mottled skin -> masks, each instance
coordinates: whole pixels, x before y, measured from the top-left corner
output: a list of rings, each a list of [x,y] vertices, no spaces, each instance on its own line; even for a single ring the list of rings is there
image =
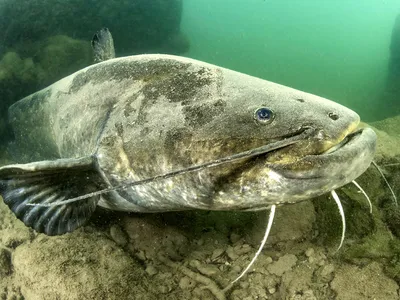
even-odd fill
[[[108,186],[138,180],[224,157],[296,135],[306,128],[313,129],[312,135],[293,145],[266,155],[219,166],[109,193],[102,196],[98,205],[118,210],[151,212],[192,209],[227,210],[260,209],[274,204],[300,201],[324,193],[348,183],[364,172],[371,162],[375,148],[375,134],[367,128],[338,151],[328,154],[323,152],[342,141],[344,137],[355,130],[359,121],[358,115],[345,107],[325,99],[280,85],[191,59],[164,55],[140,55],[109,60],[86,68],[16,103],[10,110],[10,117],[15,133],[15,145],[21,155],[18,162],[28,162],[94,156],[98,163],[97,173]],[[274,112],[275,119],[267,125],[255,122],[254,113],[259,107],[267,107]]]

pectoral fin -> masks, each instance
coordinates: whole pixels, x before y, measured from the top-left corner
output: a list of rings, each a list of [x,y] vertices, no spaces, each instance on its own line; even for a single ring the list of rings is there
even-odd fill
[[[99,189],[101,185],[101,179],[95,167],[95,159],[91,157],[86,157],[79,159],[61,159],[53,161],[43,161],[24,164],[17,164],[5,166],[0,168],[0,193],[4,201],[17,217],[27,225],[39,232],[49,235],[59,235],[70,232],[83,225],[90,217],[94,211],[99,200],[99,196],[95,196],[79,201],[67,204],[47,207],[33,204],[48,204],[65,200],[95,191]]]

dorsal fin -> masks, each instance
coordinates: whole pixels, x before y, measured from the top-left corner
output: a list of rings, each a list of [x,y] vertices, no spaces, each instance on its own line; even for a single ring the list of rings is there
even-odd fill
[[[114,58],[115,58],[115,52],[113,39],[111,34],[108,28],[103,28],[97,32],[93,37],[92,42],[91,41],[94,54],[94,62],[96,63],[108,60]]]
[[[94,211],[99,200],[99,196],[94,196],[81,201],[53,207],[33,206],[31,204],[37,204],[50,203],[67,199],[95,191],[101,187],[101,178],[96,170],[94,158],[90,157],[78,159],[62,159],[51,161],[44,161],[25,164],[17,164],[5,166],[0,168],[0,193],[4,201],[17,217],[28,226],[40,232],[50,235],[59,235],[70,232],[83,225],[90,217]]]

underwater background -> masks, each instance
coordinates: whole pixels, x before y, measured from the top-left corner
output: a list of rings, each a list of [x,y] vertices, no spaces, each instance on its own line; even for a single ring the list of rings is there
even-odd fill
[[[394,0],[315,1],[311,0],[292,1],[254,0],[227,0],[143,1],[86,1],[82,3],[72,0],[64,1],[26,0],[9,1],[1,0],[0,7],[0,92],[4,97],[0,105],[3,116],[9,105],[23,97],[93,62],[89,40],[100,27],[108,27],[114,35],[117,56],[122,56],[143,53],[168,53],[188,56],[322,96],[348,106],[358,112],[364,121],[374,121],[400,113],[398,102],[400,70],[400,19],[395,20],[399,13],[399,2]],[[6,125],[0,122],[0,131]]]
[[[377,170],[371,167],[357,180],[371,198],[373,210],[371,215],[363,195],[353,186],[347,186],[337,191],[343,203],[347,225],[346,238],[342,250],[335,252],[340,241],[342,224],[335,202],[327,195],[301,203],[279,207],[270,236],[260,256],[248,274],[228,294],[221,291],[238,275],[253,257],[261,240],[267,220],[266,212],[192,212],[145,215],[120,213],[99,210],[85,227],[64,236],[50,237],[35,232],[18,221],[0,200],[0,300],[18,299],[232,299],[236,300],[269,299],[311,300],[316,299],[400,299],[400,212],[393,200],[393,195]],[[0,160],[2,165],[10,163],[11,156],[5,149],[13,134],[7,124],[7,109],[13,103],[92,63],[93,55],[90,43],[94,33],[102,27],[108,27],[113,35],[117,56],[145,53],[166,53],[190,57],[242,72],[324,97],[353,108],[378,134],[377,162],[398,199],[400,195],[400,1],[389,0],[125,0],[0,0]]]
[[[325,97],[353,108],[366,121],[376,120],[386,116],[400,113],[400,103],[391,99],[392,95],[387,90],[389,65],[391,54],[392,32],[396,18],[399,13],[400,5],[398,1],[352,0],[325,1],[305,0],[296,1],[252,0],[245,1],[237,0],[202,1],[186,0],[181,29],[190,37],[191,47],[188,56],[213,63]],[[398,25],[393,52],[400,53],[400,29]]]

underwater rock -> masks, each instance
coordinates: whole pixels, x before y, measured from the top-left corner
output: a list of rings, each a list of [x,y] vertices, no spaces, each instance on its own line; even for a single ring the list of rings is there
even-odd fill
[[[0,248],[0,280],[4,277],[10,275],[12,269],[11,258],[11,254],[9,250],[4,248]]]
[[[336,299],[378,299],[393,300],[398,299],[398,285],[392,280],[384,275],[381,266],[376,262],[374,262],[363,268],[349,265],[343,265],[339,267],[331,284],[332,289],[336,292]]]
[[[318,273],[318,276],[321,277],[321,281],[327,283],[331,281],[332,281],[334,274],[334,270],[335,268],[333,264],[329,264],[322,267],[321,268]]]
[[[379,130],[382,131],[388,135],[392,136],[395,140],[400,141],[400,129],[399,131],[400,125],[400,113],[399,115],[384,119],[384,120],[379,121],[371,123],[370,125]],[[381,148],[385,148],[385,144],[380,147],[379,146],[378,144],[378,151]],[[399,151],[391,155],[396,155],[396,153],[400,153],[400,149],[397,150]]]
[[[282,278],[282,282],[279,288],[281,295],[281,299],[296,300],[317,300],[311,287],[312,285],[313,269],[310,268],[303,264],[298,266],[294,269],[285,273]],[[317,299],[323,299],[322,297]],[[328,297],[324,299],[329,299]]]
[[[141,266],[113,242],[101,235],[77,232],[70,235],[65,235],[55,239],[42,235],[31,243],[27,243],[18,247],[13,254],[13,263],[16,281],[20,283],[22,295],[27,299],[147,299],[148,291],[146,291],[147,281],[145,273]]]
[[[397,195],[397,201],[400,201],[400,130],[399,132],[400,124],[400,115],[380,121],[372,123],[372,125],[377,133],[378,137],[378,149],[376,157],[377,162],[393,190],[395,195]],[[399,238],[400,238],[400,210],[395,203],[392,195],[389,191],[387,186],[384,186],[385,195],[382,197],[381,206],[385,221],[393,234]],[[398,254],[400,255],[400,250]]]
[[[279,242],[288,241],[303,240],[307,238],[311,238],[313,226],[313,224],[315,221],[315,210],[313,205],[311,201],[305,201],[299,203],[295,205],[289,205],[280,207],[277,211],[275,221],[280,226],[273,226],[271,230],[271,239],[268,241],[273,244]]]
[[[116,225],[114,225],[110,227],[110,235],[113,240],[120,246],[123,247],[128,243],[128,239],[126,233],[122,230],[120,226]]]
[[[188,250],[188,241],[182,230],[173,226],[166,226],[156,219],[149,219],[126,216],[122,221],[122,229],[128,234],[130,245],[128,245],[129,250],[134,254],[140,250],[144,252],[143,260],[156,258],[161,252],[179,261]]]
[[[0,206],[0,248],[2,244],[3,246],[11,249],[15,248],[21,244],[30,240],[33,238],[32,230],[28,228],[19,220],[15,216],[11,214],[7,206],[6,206],[1,199]]]
[[[279,299],[334,299],[334,294],[329,284],[343,266],[354,268],[343,261],[335,262],[337,255],[330,257],[324,248],[311,246],[309,232],[304,230],[303,240],[289,240],[281,242],[287,244],[286,250],[268,243],[249,274],[242,278],[226,298],[215,298],[222,293],[217,290],[211,293],[209,285],[215,281],[220,287],[224,287],[240,273],[254,255],[258,245],[250,246],[243,238],[246,232],[257,230],[244,223],[235,226],[243,226],[243,232],[235,237],[233,245],[228,231],[216,229],[223,226],[215,222],[235,224],[238,220],[234,214],[225,214],[223,219],[220,214],[215,214],[220,218],[197,221],[203,214],[187,213],[188,217],[183,217],[185,213],[177,214],[171,213],[163,215],[143,215],[137,214],[127,215],[120,220],[120,215],[106,228],[91,227],[90,233],[87,227],[66,235],[55,237],[48,237],[42,234],[26,239],[12,251],[13,273],[0,283],[0,295],[10,295],[20,295],[21,299],[169,299],[254,299],[258,298]],[[119,240],[114,231],[127,232],[129,241],[127,246],[121,246],[111,239]],[[3,220],[4,233],[13,234],[12,228],[22,222],[14,218],[14,224],[7,219]],[[274,225],[277,231],[282,231],[282,238],[289,236],[292,229],[286,226],[281,227],[283,216]],[[394,291],[397,285],[391,280],[384,276],[381,270],[379,276],[388,280],[385,296]],[[374,295],[383,288],[386,283],[382,280],[377,287],[373,285],[369,290]],[[349,285],[335,285],[335,293],[345,293]],[[235,249],[236,258],[233,262],[227,254],[229,248]],[[170,259],[161,260],[157,257],[159,253],[164,253]],[[301,219],[304,207],[299,207],[299,217]],[[370,277],[365,280],[360,280],[360,284],[366,285]],[[7,218],[14,217],[8,212],[4,212]],[[141,252],[140,262],[134,257]],[[247,215],[254,218],[256,214],[251,213]],[[264,231],[262,227],[258,226],[258,231]],[[293,212],[297,205],[291,205]],[[297,227],[296,223],[292,223],[293,227]],[[200,237],[203,242],[198,243]]]
[[[297,260],[298,260],[296,256],[292,254],[287,254],[283,256],[277,260],[279,261],[274,262],[267,266],[267,270],[272,274],[274,274],[278,276],[282,276],[285,272],[290,271],[296,264]]]
[[[65,35],[75,38],[89,41],[95,32],[103,27],[108,27],[113,34],[115,45],[118,53],[130,54],[156,51],[173,36],[179,33],[182,10],[182,0],[141,0],[129,1],[89,0],[85,1],[73,0],[1,0],[0,5],[0,39],[5,49],[11,47],[19,51],[29,51],[29,45],[55,35]],[[24,52],[28,57],[33,54]],[[175,54],[179,54],[179,50]]]
[[[20,289],[15,287],[11,285],[4,286],[2,287],[0,283],[0,299],[9,300],[27,300],[21,293]]]

